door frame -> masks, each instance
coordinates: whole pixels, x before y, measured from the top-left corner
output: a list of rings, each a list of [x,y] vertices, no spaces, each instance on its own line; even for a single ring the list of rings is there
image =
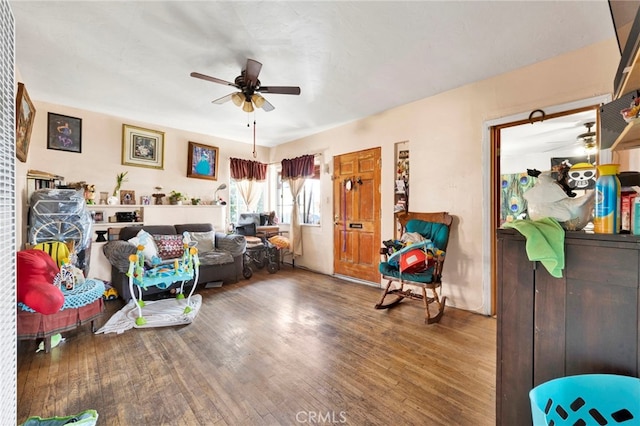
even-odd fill
[[[482,154],[482,184],[483,188],[482,199],[482,249],[483,253],[482,276],[482,313],[486,315],[496,315],[496,259],[497,255],[496,240],[497,223],[496,219],[497,187],[498,183],[496,173],[496,161],[499,157],[494,144],[496,128],[511,123],[529,120],[530,112],[524,112],[496,119],[485,121],[483,125]],[[564,112],[606,103],[612,100],[612,94],[605,94],[568,103],[545,107],[544,111],[547,116]]]

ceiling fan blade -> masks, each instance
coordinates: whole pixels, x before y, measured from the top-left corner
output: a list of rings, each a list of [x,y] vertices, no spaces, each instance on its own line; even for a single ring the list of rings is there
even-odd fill
[[[259,62],[252,59],[247,59],[247,63],[246,65],[244,79],[245,77],[245,82],[249,87],[253,87],[257,86],[258,76],[261,70],[262,64]]]
[[[232,99],[232,95],[236,92],[234,92],[219,98],[212,101],[212,103],[217,104],[223,104],[231,100]]]
[[[266,112],[272,111],[276,108],[265,99],[263,104],[261,108]]]
[[[235,87],[239,87],[235,84],[215,77],[208,76],[200,73],[195,72],[193,72],[189,75],[192,77],[201,79],[221,84]]]
[[[261,93],[282,94],[299,95],[301,92],[300,87],[288,86],[260,86],[256,91]]]

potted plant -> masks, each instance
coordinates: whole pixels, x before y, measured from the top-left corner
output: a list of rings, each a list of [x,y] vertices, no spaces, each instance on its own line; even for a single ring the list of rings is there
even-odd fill
[[[200,205],[201,201],[201,198],[191,198],[191,204],[194,205]]]
[[[126,176],[128,172],[123,172],[116,175],[116,186],[115,186],[111,196],[107,199],[107,204],[112,205],[118,204],[120,200],[119,199],[119,192],[121,188],[122,183],[127,181]]]
[[[188,197],[184,194],[183,193],[172,190],[170,194],[169,193],[169,198],[170,204],[175,205],[181,205],[183,201],[188,200]]]

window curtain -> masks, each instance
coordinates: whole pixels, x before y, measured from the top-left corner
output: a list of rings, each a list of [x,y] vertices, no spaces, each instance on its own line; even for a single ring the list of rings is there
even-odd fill
[[[281,163],[282,167],[281,176],[283,181],[288,181],[293,199],[293,203],[291,217],[290,233],[291,249],[294,258],[303,254],[303,249],[301,229],[298,204],[298,197],[303,187],[307,177],[313,177],[314,173],[314,155],[306,155],[292,159],[283,159]]]
[[[231,177],[237,181],[239,193],[248,208],[249,212],[254,212],[262,190],[263,183],[266,179],[267,165],[256,161],[245,160],[236,158],[230,158],[230,165]]]

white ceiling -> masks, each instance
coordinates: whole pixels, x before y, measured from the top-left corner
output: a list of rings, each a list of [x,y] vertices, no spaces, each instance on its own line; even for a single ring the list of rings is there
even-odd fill
[[[119,116],[129,120],[182,129],[250,143],[252,134],[246,123],[255,119],[230,102],[216,106],[210,101],[233,92],[230,87],[189,77],[192,70],[232,82],[249,57],[263,63],[260,81],[267,86],[301,86],[301,96],[265,94],[276,109],[268,113],[260,110],[256,113],[258,145],[274,146],[479,80],[494,76],[615,36],[607,1],[544,1],[506,2],[502,1],[320,2],[134,1],[89,2],[81,1],[15,1],[10,2],[16,21],[16,67],[32,99]]]

